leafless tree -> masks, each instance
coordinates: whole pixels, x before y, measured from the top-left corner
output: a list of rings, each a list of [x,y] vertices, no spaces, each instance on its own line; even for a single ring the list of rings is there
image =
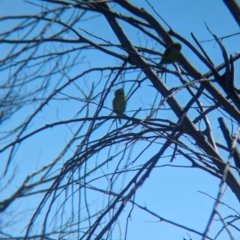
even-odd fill
[[[129,239],[129,232],[133,232],[131,218],[138,212],[146,219],[153,219],[156,229],[162,224],[170,225],[174,229],[180,228],[187,232],[188,239],[222,239],[224,235],[231,239],[237,239],[240,235],[239,221],[240,217],[238,210],[233,208],[230,201],[222,199],[228,190],[240,202],[240,154],[238,150],[240,129],[239,125],[240,113],[239,83],[234,70],[240,54],[229,53],[224,43],[224,37],[214,34],[214,29],[207,28],[211,37],[210,43],[215,45],[222,56],[222,64],[216,65],[202,43],[191,33],[194,44],[167,24],[151,4],[147,1],[151,12],[125,0],[106,1],[52,0],[38,1],[30,0],[23,3],[29,7],[29,14],[3,16],[0,18],[1,30],[0,36],[3,56],[1,60],[1,143],[0,156],[1,160],[0,239],[116,239]],[[196,229],[174,219],[167,218],[156,209],[143,204],[141,194],[146,185],[167,169],[172,169],[204,172],[219,183],[216,187],[217,196],[202,190],[205,197],[212,200],[212,208],[207,222],[203,223],[205,227]],[[163,50],[175,41],[179,42],[199,60],[195,66],[183,50],[176,62],[167,66],[158,66]],[[127,100],[127,110],[122,117],[123,124],[119,125],[111,107],[114,89],[124,87]],[[223,1],[239,25],[240,10],[235,1]],[[153,200],[159,187],[156,183],[150,194]],[[97,24],[100,31],[93,32],[90,27]],[[230,213],[226,216],[222,213],[222,208],[228,208]],[[210,231],[217,220],[218,231]],[[163,184],[168,188],[168,178]],[[201,65],[205,66],[206,71],[202,71]],[[199,214],[200,209],[191,214]]]

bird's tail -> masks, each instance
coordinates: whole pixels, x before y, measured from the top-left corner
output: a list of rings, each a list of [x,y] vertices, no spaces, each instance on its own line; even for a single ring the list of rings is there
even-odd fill
[[[118,121],[119,119],[119,123],[121,126],[121,121],[120,117],[121,119],[121,114],[117,113]]]

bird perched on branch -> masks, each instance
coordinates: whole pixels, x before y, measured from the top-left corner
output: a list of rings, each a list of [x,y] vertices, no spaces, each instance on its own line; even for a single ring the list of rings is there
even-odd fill
[[[172,43],[165,51],[163,54],[162,58],[158,65],[160,66],[164,64],[170,64],[175,62],[179,55],[181,50],[182,46],[181,44],[176,42],[177,43]]]
[[[125,110],[126,108],[126,101],[124,92],[123,88],[120,88],[116,90],[114,94],[115,94],[115,96],[112,102],[113,110],[119,118],[120,116],[121,118],[121,116]],[[119,120],[120,125],[121,123],[120,117]]]

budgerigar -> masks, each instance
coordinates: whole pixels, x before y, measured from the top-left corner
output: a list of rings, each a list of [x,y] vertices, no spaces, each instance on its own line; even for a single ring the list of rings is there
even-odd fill
[[[117,115],[119,117],[122,115],[126,108],[126,101],[124,92],[123,88],[120,88],[116,90],[114,94],[115,94],[115,96],[112,102],[113,110]],[[119,123],[121,124],[121,122],[120,118],[119,119]]]
[[[180,43],[174,43],[172,44],[167,48],[163,54],[162,58],[158,65],[160,66],[166,64],[174,63],[178,57],[180,53],[182,46]]]

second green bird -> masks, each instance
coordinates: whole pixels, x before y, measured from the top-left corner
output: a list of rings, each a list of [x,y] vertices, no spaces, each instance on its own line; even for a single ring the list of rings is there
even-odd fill
[[[162,58],[158,65],[160,66],[164,64],[167,64],[174,63],[177,59],[180,53],[182,46],[180,43],[172,43],[165,51],[163,54]]]
[[[115,96],[112,102],[113,110],[116,114],[118,117],[122,117],[121,116],[125,110],[126,108],[126,101],[124,92],[123,88],[120,88],[116,90],[114,94]],[[121,121],[119,118],[119,122],[121,125]]]

